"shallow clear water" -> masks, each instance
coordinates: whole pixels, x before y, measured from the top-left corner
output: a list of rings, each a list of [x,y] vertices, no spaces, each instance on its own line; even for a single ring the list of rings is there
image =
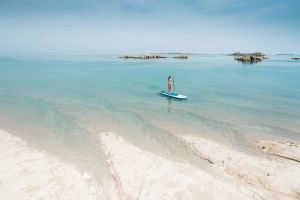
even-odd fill
[[[200,55],[192,56],[187,60],[179,60],[173,59],[145,61],[141,60],[123,60],[113,56],[0,56],[0,128],[9,130],[33,144],[59,152],[63,149],[71,150],[72,154],[67,156],[80,156],[84,159],[98,149],[98,132],[118,132],[144,148],[160,151],[165,151],[169,154],[179,151],[167,130],[171,127],[178,134],[192,133],[231,144],[241,146],[246,145],[251,140],[259,137],[266,138],[279,138],[300,141],[300,62],[290,60],[290,56],[269,56],[269,60],[251,65],[242,64],[235,61],[230,56],[218,55]],[[172,100],[159,96],[157,92],[167,88],[167,78],[171,73],[175,80],[176,91],[190,97],[187,101]]]

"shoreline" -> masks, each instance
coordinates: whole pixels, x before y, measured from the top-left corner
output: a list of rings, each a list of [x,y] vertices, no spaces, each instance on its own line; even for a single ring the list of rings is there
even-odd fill
[[[180,142],[185,144],[192,154],[207,163],[208,169],[199,165],[181,161],[169,159],[165,157],[138,147],[132,144],[119,134],[107,132],[99,133],[99,140],[101,148],[106,156],[104,161],[109,167],[109,171],[112,181],[106,181],[101,184],[87,171],[80,171],[68,163],[42,150],[34,149],[21,139],[5,131],[0,130],[0,150],[4,153],[0,160],[0,167],[1,171],[0,178],[1,185],[0,194],[7,199],[40,199],[50,199],[54,198],[65,199],[73,198],[78,199],[187,199],[244,199],[299,199],[300,183],[300,162],[272,155],[268,158],[264,158],[238,151],[230,147],[193,135],[174,135]],[[263,153],[290,156],[294,159],[298,159],[299,146],[295,144],[288,152],[289,143],[285,144],[274,141],[262,141],[256,143],[258,150],[264,149]],[[270,152],[269,148],[275,146],[274,150]]]

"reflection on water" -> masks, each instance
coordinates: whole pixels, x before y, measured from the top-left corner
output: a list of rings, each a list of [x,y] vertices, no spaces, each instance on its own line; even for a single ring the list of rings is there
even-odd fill
[[[168,98],[168,113],[172,113],[171,112],[173,108],[172,107],[172,100],[169,96]]]

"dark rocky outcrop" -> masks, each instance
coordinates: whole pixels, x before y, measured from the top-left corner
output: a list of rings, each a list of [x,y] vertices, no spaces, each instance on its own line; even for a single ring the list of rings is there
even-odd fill
[[[167,58],[166,56],[156,55],[148,55],[132,56],[125,55],[121,57],[118,58],[131,59],[162,59]]]
[[[180,59],[187,59],[189,57],[187,55],[183,54],[181,55],[176,56],[173,58]]]
[[[300,60],[300,57],[296,57],[294,58],[290,58],[293,60]]]
[[[240,61],[246,63],[253,63],[262,61],[267,58],[264,58],[266,57],[260,56],[244,55],[243,56],[239,56],[234,58],[235,60]]]
[[[241,62],[246,63],[254,63],[262,61],[268,58],[263,54],[259,52],[251,53],[245,53],[235,52],[237,53],[230,54],[228,55],[235,56],[234,59]]]

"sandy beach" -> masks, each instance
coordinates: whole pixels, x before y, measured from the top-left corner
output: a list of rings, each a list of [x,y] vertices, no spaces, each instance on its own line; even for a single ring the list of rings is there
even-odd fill
[[[19,138],[14,136],[7,132],[0,130],[0,149],[1,153],[0,164],[0,189],[1,199],[22,199],[26,200],[33,199],[104,199],[108,196],[113,198],[116,193],[109,190],[109,185],[105,187],[107,191],[103,191],[104,187],[99,185],[88,172],[79,171],[69,164],[42,150],[38,150],[31,147],[24,141]],[[104,193],[110,193],[108,195]]]
[[[42,150],[32,148],[26,142],[15,136],[2,130],[0,134],[0,149],[2,153],[0,164],[1,173],[0,178],[0,195],[5,199],[150,199],[262,199],[299,199],[300,183],[300,164],[298,158],[299,146],[296,144],[283,146],[282,142],[277,145],[270,141],[257,142],[257,150],[269,156],[263,157],[253,155],[239,151],[194,135],[184,135],[179,139],[208,165],[197,165],[169,159],[137,147],[116,133],[99,133],[101,149],[104,151],[112,180],[102,184],[98,181],[87,171],[78,170],[71,165]],[[276,151],[264,150],[272,146]],[[277,156],[273,154],[284,155]]]
[[[300,1],[224,0],[213,1],[203,0],[115,0],[111,1],[97,0],[0,0],[0,200],[300,200],[300,11]]]

